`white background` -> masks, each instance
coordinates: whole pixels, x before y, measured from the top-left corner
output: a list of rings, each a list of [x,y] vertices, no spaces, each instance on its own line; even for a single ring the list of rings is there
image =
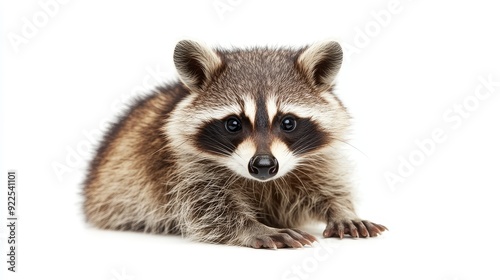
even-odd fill
[[[438,279],[442,280],[499,279],[498,265],[500,246],[499,197],[500,45],[498,29],[500,22],[499,8],[491,1],[398,1],[392,5],[390,0],[364,1],[263,1],[232,0],[182,1],[70,1],[49,7],[48,13],[43,7],[49,0],[31,1],[1,1],[1,101],[1,186],[1,279],[8,279],[216,279]],[[233,46],[299,46],[326,39],[341,41],[347,57],[338,78],[338,94],[350,110],[355,122],[350,150],[358,166],[356,189],[359,215],[390,227],[391,231],[378,238],[362,240],[323,240],[311,248],[272,251],[194,243],[178,237],[104,231],[89,228],[82,219],[80,190],[88,157],[88,144],[100,135],[100,125],[112,119],[130,96],[149,90],[157,83],[151,73],[167,81],[177,78],[171,58],[176,41],[186,38],[200,40],[210,45]],[[8,272],[6,264],[6,174],[9,169],[18,170],[18,244],[16,273]],[[431,137],[435,129],[441,130],[444,138],[432,148],[428,141],[425,155],[415,143]],[[481,77],[497,81],[488,96],[477,99],[473,93],[489,94],[480,81]],[[391,186],[385,178],[389,172],[405,180]],[[311,225],[308,230],[319,237],[325,225]],[[464,117],[452,110],[466,102]],[[414,167],[399,171],[402,158]],[[35,24],[36,30],[29,29],[27,21]]]

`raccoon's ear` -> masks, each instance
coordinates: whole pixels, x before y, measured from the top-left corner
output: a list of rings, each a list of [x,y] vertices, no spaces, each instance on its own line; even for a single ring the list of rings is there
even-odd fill
[[[342,49],[338,43],[333,41],[327,41],[325,42],[317,43],[310,46],[303,50],[298,57],[296,61],[296,64],[298,68],[312,84],[320,89],[328,89],[331,85],[341,67],[343,55]]]
[[[180,76],[181,81],[189,88],[192,90],[203,90],[206,86],[222,68],[223,63],[218,54],[211,49],[196,42],[187,40],[184,40],[177,43],[174,52],[174,64]]]

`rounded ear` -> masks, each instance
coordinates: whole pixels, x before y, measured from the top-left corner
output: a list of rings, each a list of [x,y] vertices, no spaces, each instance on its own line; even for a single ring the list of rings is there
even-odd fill
[[[178,42],[174,50],[174,64],[180,76],[181,81],[191,90],[203,90],[206,86],[222,68],[223,63],[218,54],[211,49],[197,42],[186,40]]]
[[[296,61],[296,64],[299,70],[309,81],[312,85],[324,90],[330,88],[342,64],[343,54],[341,46],[337,42],[331,41],[327,41],[325,42],[317,43],[310,46],[303,50],[298,57]]]

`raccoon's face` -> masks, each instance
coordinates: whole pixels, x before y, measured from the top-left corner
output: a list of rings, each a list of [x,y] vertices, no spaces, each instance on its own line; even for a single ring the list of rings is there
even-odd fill
[[[340,46],[334,42],[321,43],[300,50],[282,49],[256,49],[227,51],[210,49],[192,41],[181,41],[175,49],[174,60],[182,81],[192,93],[180,103],[173,113],[167,129],[173,144],[185,154],[212,161],[231,170],[242,177],[262,181],[272,180],[288,174],[300,166],[314,167],[314,158],[328,152],[335,139],[341,139],[348,124],[348,116],[345,109],[332,92],[332,83],[341,65],[342,53]]]

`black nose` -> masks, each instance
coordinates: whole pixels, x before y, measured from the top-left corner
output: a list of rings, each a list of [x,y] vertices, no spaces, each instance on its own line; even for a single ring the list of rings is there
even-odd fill
[[[248,167],[250,174],[255,177],[262,180],[268,179],[276,175],[278,171],[279,165],[277,160],[274,156],[270,155],[255,155],[250,161]]]

